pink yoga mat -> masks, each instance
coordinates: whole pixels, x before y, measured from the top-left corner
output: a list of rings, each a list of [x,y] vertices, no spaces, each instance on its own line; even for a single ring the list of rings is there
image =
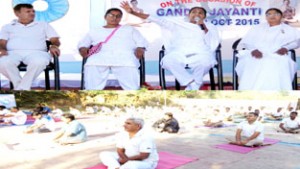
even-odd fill
[[[166,152],[160,152],[159,155],[159,160],[158,165],[156,169],[173,169],[175,168],[191,162],[198,160],[198,158],[192,157],[187,157],[170,153]],[[100,164],[89,168],[86,169],[106,169],[108,168],[103,165],[104,164]]]
[[[253,147],[255,148],[250,147],[246,147],[240,146],[229,144],[219,144],[221,145],[216,145],[213,147],[217,148],[230,151],[244,154],[248,153],[252,151],[266,147],[267,146]],[[264,145],[273,144],[277,143],[281,140],[272,139],[268,138],[265,138],[264,143]]]

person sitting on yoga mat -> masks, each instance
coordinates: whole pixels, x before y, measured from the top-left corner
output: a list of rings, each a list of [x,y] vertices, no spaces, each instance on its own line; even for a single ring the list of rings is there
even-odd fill
[[[75,121],[75,117],[73,114],[67,113],[69,114],[64,114],[62,115],[62,119],[66,124],[66,126],[55,136],[54,141],[60,143],[61,145],[74,144],[81,143],[87,140],[87,133],[85,127],[80,123],[76,120]]]
[[[279,127],[281,129],[277,130],[277,132],[282,131],[286,133],[299,133],[300,131],[300,121],[297,117],[298,113],[295,111],[294,111],[290,113],[290,117],[286,118],[283,119],[279,126]]]
[[[99,156],[103,164],[109,168],[107,169],[155,169],[157,165],[159,159],[155,143],[153,138],[143,130],[144,120],[140,118],[136,118],[132,117],[133,118],[129,118],[125,121],[124,128],[126,132],[120,134],[117,140],[117,152],[101,152]]]
[[[15,125],[23,125],[25,124],[27,119],[27,115],[17,107],[13,107],[11,108],[9,113],[7,113],[1,117],[0,118],[1,124],[10,125],[14,124]]]
[[[220,113],[220,110],[218,109],[214,109],[212,114],[208,117],[206,121],[203,121],[205,127],[220,127],[224,126],[224,121],[223,123],[224,117],[224,115]]]
[[[167,112],[167,114],[166,112],[164,118],[160,119],[154,123],[152,127],[156,130],[160,132],[176,133],[178,132],[180,127],[179,126],[179,125],[178,121],[174,118],[172,113],[171,112]]]
[[[237,128],[235,138],[225,138],[228,140],[230,144],[233,144],[241,146],[258,146],[263,144],[264,136],[264,127],[258,120],[257,122],[258,115],[257,113],[251,112],[247,115],[247,120],[240,123],[239,124]]]
[[[284,114],[282,110],[284,109],[282,107],[278,107],[276,112],[272,112],[271,114],[267,114],[268,116],[267,115],[266,120],[278,120],[279,121],[283,119]]]
[[[51,117],[47,115],[43,115],[42,112],[33,112],[31,116],[35,119],[35,120],[34,124],[28,127],[28,128],[23,132],[28,134],[31,133],[46,133],[51,132],[55,130],[55,121]]]

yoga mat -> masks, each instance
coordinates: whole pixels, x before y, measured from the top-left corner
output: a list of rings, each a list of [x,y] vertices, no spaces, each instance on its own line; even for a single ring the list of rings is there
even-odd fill
[[[158,165],[156,169],[173,169],[177,167],[181,166],[194,161],[198,160],[198,158],[194,157],[187,157],[175,154],[174,154],[167,152],[160,152],[159,155],[159,160]],[[91,167],[90,167],[86,169],[108,169],[102,164],[98,164],[98,165]]]
[[[277,143],[281,140],[272,139],[268,138],[265,138],[264,143],[264,145],[263,146],[255,147],[237,146],[239,145],[225,144],[216,145],[213,147],[225,150],[239,153],[244,154],[248,153],[255,150],[265,147],[268,145]]]
[[[296,143],[286,142],[280,142],[277,144],[283,144],[284,145],[291,146],[300,147],[300,143]],[[300,169],[300,168],[299,167],[299,169]]]
[[[209,127],[201,125],[202,126],[195,126],[195,128],[208,128],[212,129],[219,128],[223,128],[236,126],[236,124],[224,124],[223,126],[219,127]]]
[[[27,115],[27,117],[26,121],[24,125],[32,125],[33,124],[35,120],[31,115]],[[4,124],[0,124],[0,127],[15,126],[17,126],[17,125],[13,124],[11,125]],[[61,122],[61,119],[59,118],[54,118],[54,121],[57,122]],[[18,125],[19,126],[23,126],[22,125]]]

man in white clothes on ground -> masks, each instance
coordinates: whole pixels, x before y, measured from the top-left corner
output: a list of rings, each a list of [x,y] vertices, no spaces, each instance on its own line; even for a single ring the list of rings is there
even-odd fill
[[[239,60],[235,69],[239,77],[239,90],[292,90],[292,83],[294,75],[297,69],[296,64],[291,58],[288,53],[288,50],[297,48],[299,47],[300,33],[297,29],[283,23],[282,22],[282,13],[279,9],[271,8],[266,11],[267,23],[259,25],[255,27],[247,33],[240,43],[247,50],[239,50]]]
[[[290,113],[290,117],[286,118],[283,119],[279,126],[280,130],[276,130],[278,131],[282,130],[283,132],[288,133],[299,133],[300,131],[300,121],[297,117],[298,113],[295,111],[294,111]]]
[[[125,121],[124,128],[126,132],[121,134],[117,141],[117,152],[101,152],[99,156],[104,165],[105,165],[110,169],[155,169],[157,165],[158,161],[158,155],[155,143],[152,137],[143,131],[144,120],[139,118],[129,118]]]
[[[0,73],[7,77],[13,84],[15,90],[30,90],[31,84],[46,67],[49,63],[51,59],[51,55],[47,51],[46,40],[50,41],[52,45],[51,45],[49,50],[52,55],[57,56],[61,53],[58,47],[60,43],[58,36],[54,29],[46,22],[40,22],[34,21],[35,16],[35,12],[31,4],[19,4],[14,7],[15,15],[19,18],[4,26],[3,27],[0,33]],[[21,62],[27,65],[27,71],[22,78],[17,67],[20,63]]]
[[[264,126],[257,120],[258,116],[259,115],[253,112],[250,112],[247,116],[247,120],[242,122],[238,125],[236,133],[235,138],[227,138],[230,144],[233,144],[241,146],[258,146],[263,144],[264,136]]]
[[[23,125],[25,124],[27,119],[27,115],[17,107],[13,107],[10,109],[10,113],[8,113],[1,117],[2,119],[4,124],[5,124],[12,125],[10,124],[19,125]]]
[[[204,21],[206,17],[206,10],[201,7],[194,7],[190,9],[189,16],[189,22],[184,22],[176,21],[176,22],[164,20],[153,17],[148,14],[140,13],[136,12],[130,7],[129,3],[125,1],[121,3],[121,7],[131,14],[144,19],[148,19],[156,23],[170,31],[171,35],[171,39],[168,39],[171,44],[165,44],[166,50],[166,54],[163,58],[161,63],[163,67],[171,72],[182,86],[187,86],[185,90],[199,90],[199,88],[203,83],[203,77],[216,63],[215,52],[220,42],[219,34],[215,26]],[[190,68],[192,73],[185,69],[187,65]]]
[[[107,42],[102,44],[100,51],[93,54],[88,58],[84,68],[84,75],[85,89],[90,90],[101,90],[105,88],[110,71],[115,75],[122,89],[127,90],[136,90],[140,88],[139,71],[138,72],[139,60],[144,56],[145,48],[147,45],[146,41],[137,30],[130,26],[124,25],[123,27],[119,24],[122,18],[122,11],[117,8],[110,8],[105,15],[106,25],[92,30],[80,41],[78,46],[81,56],[85,58],[88,57],[89,49],[91,45],[96,46],[100,42],[104,42],[112,33],[116,29],[115,33],[109,38]]]

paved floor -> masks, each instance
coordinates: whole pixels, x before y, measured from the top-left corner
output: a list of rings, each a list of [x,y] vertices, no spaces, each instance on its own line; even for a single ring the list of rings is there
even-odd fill
[[[280,139],[282,142],[245,154],[241,154],[213,148],[213,145],[225,143],[224,135],[233,135],[235,131],[235,127],[230,127],[214,129],[210,129],[202,127],[195,127],[198,123],[190,116],[185,118],[191,120],[181,121],[182,130],[178,134],[154,133],[159,151],[166,151],[192,157],[198,157],[199,160],[177,168],[180,169],[300,169],[300,134],[296,135],[280,133],[276,133],[273,128],[274,124],[265,124],[265,135],[269,138]],[[0,163],[0,168],[7,169],[81,169],[93,166],[100,163],[98,156],[99,152],[106,150],[115,150],[115,133],[122,129],[122,124],[125,117],[105,116],[98,116],[80,120],[87,128],[89,135],[89,140],[81,144],[69,146],[63,146],[57,145],[51,142],[51,138],[53,138],[54,133],[48,134],[34,134],[26,135],[22,133],[24,126],[4,127],[0,127],[0,150],[1,154]],[[153,121],[153,119],[146,117],[147,128]],[[57,123],[59,128],[64,123]]]

